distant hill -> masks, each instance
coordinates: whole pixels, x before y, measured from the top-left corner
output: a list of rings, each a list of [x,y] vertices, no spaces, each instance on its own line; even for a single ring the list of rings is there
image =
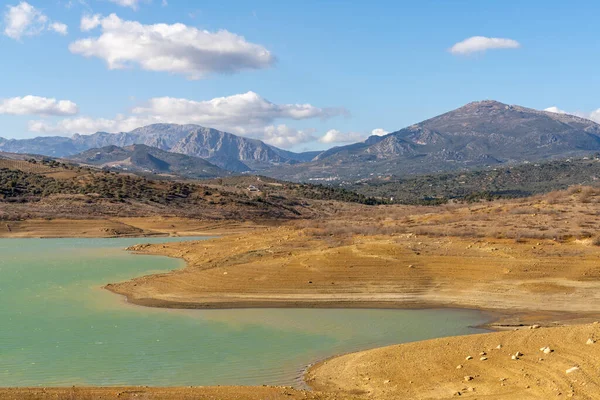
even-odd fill
[[[347,186],[349,190],[368,196],[372,196],[403,204],[439,204],[454,200],[463,201],[473,201],[523,197],[565,189],[571,186],[600,186],[600,155],[582,158],[523,164],[512,166],[497,167],[466,172],[441,173],[415,176],[397,179],[382,179],[369,181]]]
[[[8,140],[0,138],[0,151],[19,153],[40,154],[53,157],[65,157],[74,155],[90,149],[111,146],[125,147],[135,144],[142,144],[163,150],[202,158],[224,169],[236,172],[243,172],[268,168],[275,165],[305,162],[314,158],[319,152],[295,153],[276,148],[258,140],[241,137],[225,132],[196,125],[160,124],[155,124],[136,129],[130,132],[113,133],[99,132],[89,135],[74,134],[71,138],[59,136],[28,139],[12,139]]]
[[[122,147],[112,145],[96,149],[91,149],[67,158],[77,163],[122,170],[137,173],[170,174],[195,179],[222,177],[231,174],[201,158],[163,151],[157,148],[144,145],[134,145]]]
[[[364,142],[330,149],[317,156],[314,161],[306,164],[281,167],[263,173],[281,179],[301,181],[318,179],[340,181],[353,181],[381,176],[418,174],[476,168],[485,166],[584,155],[600,150],[600,125],[592,121],[565,114],[558,114],[505,104],[495,101],[482,101],[468,104],[460,108],[384,136],[372,136]]]

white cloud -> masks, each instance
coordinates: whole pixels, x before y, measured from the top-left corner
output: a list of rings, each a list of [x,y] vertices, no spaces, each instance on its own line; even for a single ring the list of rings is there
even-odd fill
[[[131,9],[136,10],[137,10],[139,5],[140,0],[108,0],[111,2],[116,4],[120,6],[133,8]]]
[[[555,106],[544,109],[544,111],[549,112],[561,114],[567,114],[591,120],[597,123],[600,123],[600,108],[594,111],[590,112],[568,112],[561,109]]]
[[[555,106],[551,106],[553,107],[549,107],[545,109],[544,110],[544,111],[549,112],[561,114],[566,114],[566,111],[562,110]]]
[[[101,26],[102,32],[101,36],[82,39],[71,43],[69,48],[72,53],[88,57],[96,57],[104,60],[110,69],[120,69],[136,66],[146,70],[182,74],[191,79],[201,79],[212,73],[235,73],[243,70],[268,68],[275,63],[275,57],[264,47],[247,41],[242,36],[223,30],[212,32],[191,27],[181,23],[144,25],[136,21],[124,21],[114,14],[107,17],[93,16],[84,16],[81,21],[81,27],[84,32]]]
[[[43,13],[26,2],[22,2],[15,6],[8,6],[4,15],[5,35],[14,39],[18,40],[23,36],[33,36],[41,33],[44,29],[48,19]]]
[[[58,22],[54,22],[49,25],[49,29],[64,36],[65,34],[66,36],[68,32],[68,28],[66,24]]]
[[[365,140],[366,135],[356,132],[342,132],[336,129],[332,129],[327,131],[325,135],[319,138],[319,142],[327,144],[336,143],[352,143],[359,142]]]
[[[133,113],[137,115],[152,115],[164,120],[185,121],[226,130],[241,134],[273,124],[274,120],[283,119],[299,120],[315,118],[327,118],[347,113],[343,108],[321,108],[308,104],[275,104],[265,99],[256,93],[251,91],[246,93],[212,99],[205,101],[197,101],[179,98],[166,97],[152,98],[144,106],[133,108]]]
[[[42,133],[73,133],[90,134],[100,131],[113,132],[130,131],[136,128],[154,123],[163,122],[149,118],[126,117],[119,114],[115,119],[111,119],[84,117],[64,119],[52,124],[46,121],[42,120],[29,121],[28,127],[30,131]]]
[[[492,38],[481,36],[473,36],[455,44],[449,50],[452,54],[459,55],[467,55],[472,53],[481,52],[491,49],[512,49],[520,47],[520,43],[512,39],[500,38]]]
[[[371,131],[371,135],[378,136],[384,136],[388,134],[389,132],[381,128],[376,128]]]
[[[282,148],[289,148],[294,146],[300,144],[312,141],[316,139],[313,135],[315,131],[314,129],[300,130],[281,124],[276,126],[272,125],[265,128],[262,134],[257,136],[257,138],[271,145]]]
[[[280,147],[289,147],[316,139],[313,135],[314,129],[298,130],[275,122],[283,120],[325,119],[347,113],[343,108],[321,108],[308,104],[275,104],[252,92],[203,101],[166,97],[152,98],[143,105],[132,110],[132,115],[119,115],[113,119],[82,117],[64,119],[55,123],[44,121],[31,121],[28,128],[34,132],[67,134],[72,133],[90,134],[99,131],[116,132],[129,131],[138,127],[155,123],[197,124],[263,140],[268,143]]]
[[[93,15],[84,15],[81,19],[80,23],[80,27],[81,31],[88,31],[94,29],[100,25],[101,21],[101,16],[100,14],[97,14]]]
[[[29,95],[22,97],[17,97],[5,99],[0,99],[0,114],[21,115],[33,115],[56,116],[61,116],[74,115],[78,113],[78,107],[74,102],[67,100],[57,100],[53,98],[48,98]]]
[[[67,26],[59,22],[52,22],[48,27],[49,19],[45,14],[28,3],[23,1],[14,6],[8,6],[4,14],[4,34],[12,39],[19,40],[25,36],[35,36],[47,29],[64,35],[67,31]]]

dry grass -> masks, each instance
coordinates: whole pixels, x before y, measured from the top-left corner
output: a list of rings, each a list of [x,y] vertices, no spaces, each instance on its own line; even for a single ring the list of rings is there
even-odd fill
[[[343,242],[356,235],[372,236],[383,235],[411,234],[435,237],[471,237],[476,238],[487,237],[501,239],[513,239],[519,243],[529,240],[553,240],[561,242],[592,237],[596,231],[600,231],[600,214],[597,207],[600,202],[600,189],[575,186],[566,190],[524,199],[504,200],[466,205],[462,204],[452,204],[435,207],[401,206],[355,207],[340,209],[325,219],[296,222],[295,226],[302,229],[314,237],[326,238],[335,243]]]

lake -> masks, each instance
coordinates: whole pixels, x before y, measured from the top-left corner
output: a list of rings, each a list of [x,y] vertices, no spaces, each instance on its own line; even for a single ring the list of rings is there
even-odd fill
[[[332,355],[391,344],[437,337],[484,332],[472,327],[487,321],[484,314],[468,310],[275,309],[203,310],[173,310],[142,307],[129,304],[121,297],[100,288],[104,285],[142,275],[184,267],[184,261],[162,257],[130,254],[123,249],[133,244],[181,241],[191,238],[121,238],[117,239],[0,239],[0,386],[137,385],[164,386],[195,385],[257,385],[264,384],[299,385],[302,372],[307,364]]]

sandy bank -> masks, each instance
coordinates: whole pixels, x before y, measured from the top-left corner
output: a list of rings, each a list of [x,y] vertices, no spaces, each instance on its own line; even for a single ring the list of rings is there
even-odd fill
[[[259,307],[454,307],[496,310],[505,314],[537,316],[539,320],[548,320],[559,314],[589,315],[600,313],[600,248],[584,242],[526,241],[419,236],[408,234],[393,236],[356,236],[349,242],[336,244],[308,235],[301,230],[281,227],[258,230],[251,234],[230,236],[210,241],[173,243],[163,245],[137,246],[133,250],[145,254],[157,254],[183,258],[188,263],[185,269],[108,285],[109,290],[126,296],[130,302],[147,306],[193,308]],[[510,323],[519,323],[518,319],[512,319]]]
[[[173,217],[137,217],[133,218],[91,219],[82,220],[66,219],[32,219],[20,221],[0,221],[0,238],[86,238],[165,236],[217,236],[249,232],[261,226],[260,223],[229,221],[212,221]]]
[[[339,396],[301,391],[279,387],[193,387],[183,388],[179,387],[165,388],[137,387],[108,387],[104,388],[90,387],[74,387],[72,388],[18,388],[6,389],[0,388],[0,399],[5,400],[112,400],[137,400],[141,399],[150,400],[281,400],[293,400],[297,399],[310,400],[350,399],[354,397]]]
[[[600,376],[598,372],[598,360],[600,356],[600,324],[589,324],[556,328],[527,329],[488,334],[446,338],[399,345],[350,354],[325,361],[311,368],[306,377],[310,385],[316,390],[351,395],[358,395],[371,399],[447,399],[458,398],[513,399],[539,399],[562,398],[600,399]],[[550,347],[546,353],[540,349]]]

